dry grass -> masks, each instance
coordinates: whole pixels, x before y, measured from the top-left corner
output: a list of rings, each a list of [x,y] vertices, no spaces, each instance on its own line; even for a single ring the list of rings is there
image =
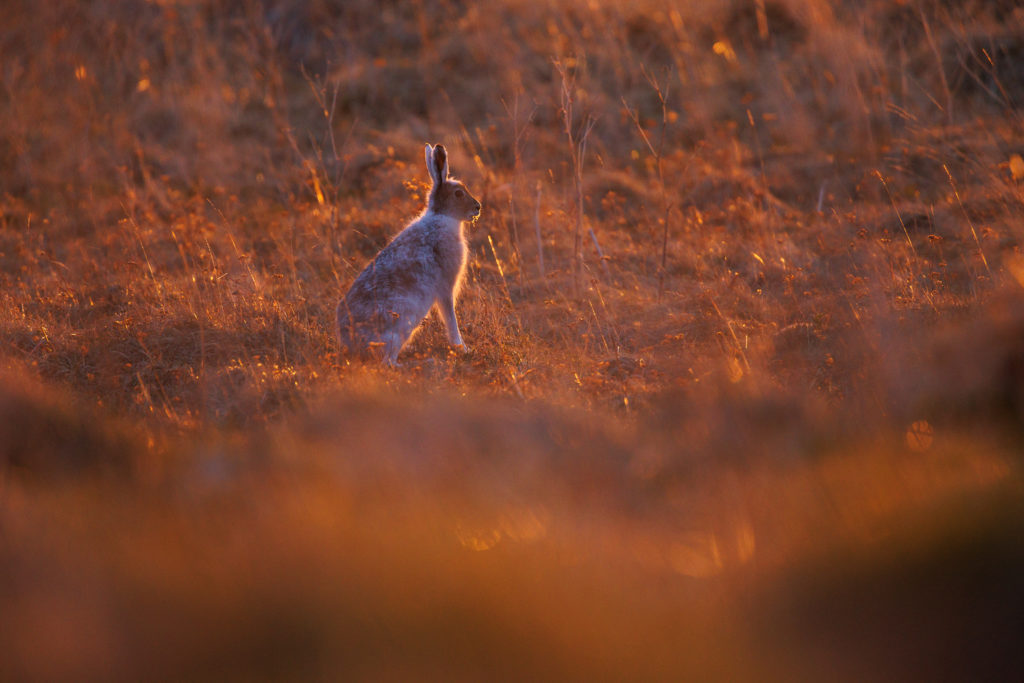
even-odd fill
[[[1024,668],[1017,646],[1024,603],[1020,441],[1024,428],[1024,257],[1021,253],[1024,13],[1011,2],[848,3],[801,0],[686,2],[411,3],[13,2],[0,11],[0,342],[0,679],[193,679],[571,679],[886,680],[1005,677]],[[460,318],[471,355],[450,355],[439,322],[429,319],[396,370],[340,363],[331,336],[334,304],[365,263],[422,205],[427,180],[419,153],[425,140],[448,145],[454,170],[483,201]]]

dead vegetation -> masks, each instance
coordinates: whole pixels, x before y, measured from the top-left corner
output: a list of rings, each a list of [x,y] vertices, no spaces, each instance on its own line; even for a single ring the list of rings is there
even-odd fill
[[[416,3],[14,2],[0,6],[0,333],[4,371],[0,397],[0,678],[36,680],[175,678],[821,679],[998,678],[1020,669],[1020,439],[1024,421],[1024,259],[1021,250],[1024,13],[1014,3],[761,1]],[[454,167],[486,207],[471,236],[472,264],[459,315],[471,355],[450,355],[439,323],[430,318],[395,370],[339,363],[331,333],[334,305],[357,272],[423,203],[422,142],[445,142]]]

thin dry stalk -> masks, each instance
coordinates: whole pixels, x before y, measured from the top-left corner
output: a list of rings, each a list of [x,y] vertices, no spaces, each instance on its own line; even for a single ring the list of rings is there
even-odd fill
[[[519,282],[522,286],[522,257],[519,240],[517,220],[514,201],[511,195],[508,199],[509,206],[510,222],[509,228],[512,245],[516,260]]]
[[[933,54],[943,89],[946,103],[945,111],[949,125],[953,125],[953,97],[945,72],[942,59],[934,38],[929,22],[922,7],[919,7],[918,10],[928,44]]]
[[[555,66],[561,80],[561,108],[565,132],[569,149],[575,194],[575,222],[573,256],[573,286],[578,290],[583,271],[582,240],[584,216],[583,171],[588,137],[596,123],[596,119],[588,114],[575,132],[573,127],[575,103],[575,79],[568,72],[564,64],[556,61]]]
[[[896,213],[897,217],[905,236],[905,238],[912,252],[917,256],[917,251],[915,246],[912,241],[898,206],[882,174],[876,168],[875,173],[885,190],[890,202]]]
[[[539,179],[536,184],[534,223],[537,246],[538,262],[539,270],[542,281],[546,278],[544,259],[543,243],[540,222],[540,212],[542,188],[542,184]]]
[[[607,263],[607,259],[599,243],[596,234],[592,228],[588,230],[588,231],[604,271],[606,279],[610,282],[611,278],[611,275],[609,267]]]
[[[734,327],[733,321],[729,318],[725,316],[718,305],[714,295],[709,292],[708,298],[713,308],[719,317],[725,324],[730,336],[734,342],[736,352],[742,361],[745,371],[748,375],[751,374],[751,367],[744,348],[745,344],[741,343]]]
[[[502,281],[503,289],[506,299],[511,307],[513,304],[504,271],[499,258],[497,255],[492,237],[488,233],[487,239],[492,255],[494,261]]]
[[[511,106],[503,100],[502,104],[505,109],[512,127],[513,149],[513,167],[511,187],[509,198],[509,208],[511,220],[511,236],[516,257],[519,264],[519,280],[522,285],[522,254],[518,231],[518,224],[515,206],[515,197],[519,197],[522,160],[522,148],[524,140],[529,129],[529,125],[533,120],[537,109],[536,104],[525,118],[520,115],[519,98],[519,93],[516,93]]]
[[[670,228],[670,222],[671,212],[674,207],[673,203],[669,202],[664,173],[664,144],[669,116],[668,115],[667,99],[669,95],[668,85],[669,79],[665,78],[665,88],[644,68],[644,74],[657,96],[660,104],[661,116],[657,145],[653,144],[647,132],[640,121],[638,113],[630,108],[623,98],[623,104],[638,133],[654,159],[658,178],[659,190],[659,201],[663,218],[663,229],[657,298],[660,303],[663,296],[667,265],[667,247]]]
[[[943,169],[947,175],[952,189],[959,206],[965,217],[969,226],[980,256],[987,272],[991,277],[991,270],[976,231],[974,224],[964,206],[954,179],[947,165],[943,163]]]

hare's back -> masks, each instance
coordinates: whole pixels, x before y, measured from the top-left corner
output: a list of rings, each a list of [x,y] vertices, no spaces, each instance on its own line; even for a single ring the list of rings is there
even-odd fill
[[[428,242],[417,238],[417,234],[407,229],[381,251],[356,279],[349,293],[349,298],[368,298],[378,301],[415,294],[421,292],[426,293],[432,291],[437,267],[434,250]]]

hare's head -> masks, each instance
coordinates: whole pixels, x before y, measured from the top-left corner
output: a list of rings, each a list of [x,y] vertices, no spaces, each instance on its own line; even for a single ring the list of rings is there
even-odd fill
[[[470,193],[463,183],[449,176],[447,153],[443,145],[432,146],[427,144],[425,150],[426,164],[433,182],[428,202],[428,210],[434,213],[445,215],[463,221],[474,219],[480,215],[481,205]]]

